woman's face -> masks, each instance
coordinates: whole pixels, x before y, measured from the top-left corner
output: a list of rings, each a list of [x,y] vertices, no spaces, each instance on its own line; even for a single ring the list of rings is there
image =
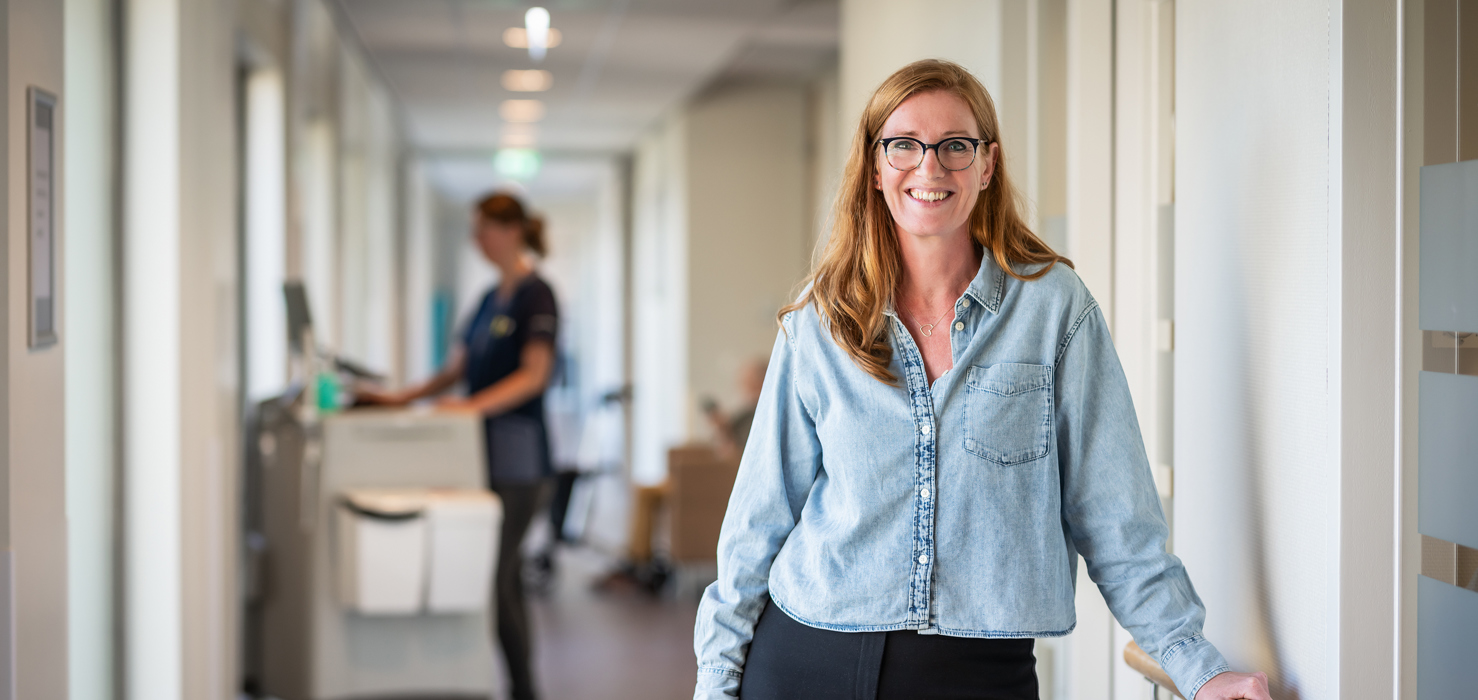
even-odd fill
[[[499,264],[518,254],[522,243],[522,229],[517,223],[505,223],[489,219],[479,214],[474,214],[474,240],[486,258],[495,264]]]
[[[908,171],[899,170],[890,165],[881,146],[873,146],[878,175],[874,184],[882,193],[900,235],[923,237],[943,237],[968,234],[969,218],[978,197],[993,172],[997,145],[979,145],[973,163],[962,170],[948,170],[942,166],[935,149],[929,149],[918,166]],[[966,101],[954,94],[942,91],[930,91],[913,95],[900,104],[885,122],[880,132],[880,138],[908,136],[930,145],[955,136],[983,138]]]

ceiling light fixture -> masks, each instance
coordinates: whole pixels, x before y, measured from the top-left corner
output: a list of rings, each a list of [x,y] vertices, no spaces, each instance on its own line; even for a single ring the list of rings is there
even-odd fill
[[[538,92],[548,90],[552,85],[552,74],[545,70],[505,70],[502,76],[501,84],[506,90],[518,92]]]
[[[541,101],[529,99],[511,99],[502,101],[499,110],[499,115],[505,122],[526,124],[540,121],[545,113],[545,106]]]
[[[503,40],[506,46],[516,49],[526,49],[530,48],[528,33],[524,27],[510,27],[503,32]],[[546,48],[556,48],[562,43],[562,33],[557,29],[550,27],[547,32]]]
[[[551,20],[547,9],[535,6],[525,12],[525,26],[530,58],[535,62],[542,61],[547,51]]]

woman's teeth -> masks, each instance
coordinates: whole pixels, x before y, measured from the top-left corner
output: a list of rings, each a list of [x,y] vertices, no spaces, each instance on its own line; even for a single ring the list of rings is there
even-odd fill
[[[907,193],[914,199],[927,202],[933,202],[943,200],[953,193],[946,191],[932,191],[910,190]]]

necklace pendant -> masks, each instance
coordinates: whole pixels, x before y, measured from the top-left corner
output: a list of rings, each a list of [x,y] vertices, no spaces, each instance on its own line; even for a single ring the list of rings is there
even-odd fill
[[[932,337],[932,330],[936,324],[925,324],[920,327],[922,334],[926,337]]]

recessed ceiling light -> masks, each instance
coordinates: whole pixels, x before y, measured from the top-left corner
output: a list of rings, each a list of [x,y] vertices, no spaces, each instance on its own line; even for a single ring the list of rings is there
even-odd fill
[[[545,106],[541,101],[528,99],[511,99],[502,101],[499,110],[499,115],[505,122],[514,123],[532,123],[541,120],[545,113]]]
[[[536,92],[548,90],[552,85],[552,74],[545,70],[507,70],[503,73],[501,82],[503,87],[509,91],[524,92]]]
[[[525,26],[529,47],[529,54],[532,61],[537,62],[542,61],[548,48],[548,36],[550,28],[550,14],[546,8],[536,6],[529,9],[525,15]]]
[[[529,49],[529,42],[527,30],[522,27],[510,27],[503,32],[503,40],[506,46],[517,49]],[[547,49],[559,46],[562,40],[562,33],[557,29],[549,27],[546,44]]]

